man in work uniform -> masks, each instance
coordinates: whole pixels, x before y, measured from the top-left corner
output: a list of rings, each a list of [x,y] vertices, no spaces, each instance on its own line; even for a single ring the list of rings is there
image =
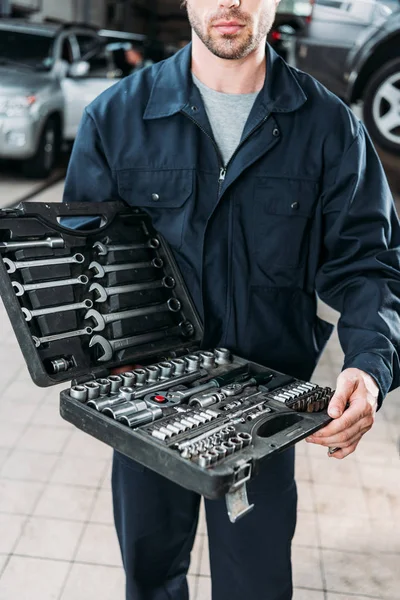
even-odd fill
[[[193,32],[193,42],[170,59],[130,77],[104,93],[87,108],[73,152],[65,192],[66,201],[102,201],[120,199],[147,212],[172,249],[205,326],[204,347],[226,346],[236,354],[300,378],[309,379],[332,328],[316,316],[316,294],[341,313],[339,332],[346,359],[330,409],[333,422],[309,441],[339,450],[330,458],[343,459],[355,450],[363,434],[373,426],[375,411],[389,390],[399,384],[399,226],[384,173],[364,127],[343,103],[310,77],[291,68],[266,45],[266,36],[274,20],[276,0],[187,0],[187,9]],[[250,501],[256,503],[253,512],[234,525],[229,522],[224,501],[205,501],[210,548],[213,600],[289,600],[292,596],[291,543],[296,521],[296,492],[293,449],[271,458],[249,486]],[[172,483],[117,453],[114,458],[113,487],[115,520],[127,578],[126,600],[187,600],[186,574],[197,525],[200,497]]]

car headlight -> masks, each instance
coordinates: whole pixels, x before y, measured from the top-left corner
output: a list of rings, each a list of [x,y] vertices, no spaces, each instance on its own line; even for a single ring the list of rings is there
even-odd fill
[[[9,117],[20,117],[26,115],[29,109],[36,101],[36,96],[32,95],[27,96],[3,97],[0,97],[0,114]]]

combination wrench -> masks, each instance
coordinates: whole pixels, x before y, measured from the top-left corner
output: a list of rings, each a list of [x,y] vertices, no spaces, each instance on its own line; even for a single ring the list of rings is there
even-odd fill
[[[192,323],[188,321],[185,321],[177,326],[171,327],[161,330],[114,340],[107,340],[102,336],[96,335],[90,340],[89,347],[99,345],[103,352],[103,355],[98,358],[98,362],[106,362],[112,359],[113,355],[118,351],[165,339],[174,336],[179,336],[190,337],[194,332],[194,327]]]
[[[97,297],[95,302],[101,303],[106,302],[109,296],[120,294],[137,292],[160,288],[173,289],[177,283],[175,281],[172,277],[168,276],[160,280],[142,283],[125,285],[121,286],[105,287],[96,282],[92,283],[89,289],[89,292],[95,292]]]
[[[93,306],[93,302],[88,299],[82,302],[63,305],[35,310],[31,311],[23,307],[21,309],[25,317],[25,320],[29,322],[35,317],[63,312],[80,310],[81,309],[89,309]]]
[[[79,277],[70,279],[58,280],[50,280],[45,282],[30,284],[22,284],[18,282],[14,281],[11,282],[15,290],[16,296],[22,296],[25,292],[30,291],[34,291],[48,288],[61,287],[69,285],[85,285],[90,281],[86,275],[80,275]]]
[[[3,258],[3,261],[6,267],[8,273],[14,273],[17,269],[38,267],[55,265],[76,263],[81,264],[84,262],[85,258],[82,254],[78,253],[72,256],[63,257],[47,259],[36,260],[22,261],[12,261],[7,258]]]
[[[89,266],[89,270],[93,270],[95,272],[94,277],[97,278],[103,278],[106,274],[115,272],[153,267],[158,269],[163,268],[164,264],[161,258],[156,258],[151,261],[142,262],[134,263],[126,263],[106,265],[102,265],[96,261],[92,261]]]
[[[48,237],[40,240],[32,240],[18,241],[20,242],[6,241],[0,242],[0,250],[11,251],[27,248],[45,247],[56,248],[64,248],[65,244],[64,240],[61,238]]]
[[[91,335],[93,333],[92,328],[88,327],[80,330],[71,331],[53,335],[42,337],[31,336],[37,348],[43,344],[70,338],[78,337],[87,335]]]
[[[102,314],[94,309],[89,310],[84,317],[84,320],[91,319],[95,322],[94,331],[103,331],[107,325],[113,322],[157,313],[170,311],[174,313],[179,312],[181,308],[181,304],[179,300],[175,298],[170,298],[167,302],[147,307],[107,314]]]
[[[151,249],[156,249],[160,247],[160,241],[156,238],[151,238],[150,240],[144,243],[134,244],[119,244],[109,245],[105,243],[98,241],[94,243],[93,248],[97,251],[100,256],[104,256],[111,252],[124,251],[128,250]]]

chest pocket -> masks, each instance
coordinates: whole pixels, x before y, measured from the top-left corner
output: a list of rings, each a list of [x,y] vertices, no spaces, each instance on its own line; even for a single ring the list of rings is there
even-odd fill
[[[194,171],[190,169],[180,170],[159,170],[125,169],[117,172],[118,188],[121,198],[130,205],[144,210],[151,218],[155,228],[166,240],[171,246],[177,249],[181,248],[183,232],[190,208],[188,200],[193,196]]]
[[[318,197],[318,182],[314,181],[271,178],[260,178],[256,184],[254,199],[253,222],[253,233],[254,251],[257,262],[263,262],[263,268],[275,265],[279,267],[296,268],[304,264],[308,253],[308,240],[312,217],[314,213]]]

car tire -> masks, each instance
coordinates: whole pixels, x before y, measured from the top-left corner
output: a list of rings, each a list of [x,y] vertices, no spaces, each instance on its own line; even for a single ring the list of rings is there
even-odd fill
[[[26,177],[34,179],[40,179],[47,178],[51,173],[54,168],[60,152],[60,128],[55,118],[49,118],[44,127],[40,138],[38,148],[36,154],[30,159],[23,163],[23,172]]]
[[[393,153],[400,154],[400,58],[396,58],[381,67],[375,75],[370,80],[365,88],[364,97],[364,121],[371,136],[377,144],[386,150]]]

